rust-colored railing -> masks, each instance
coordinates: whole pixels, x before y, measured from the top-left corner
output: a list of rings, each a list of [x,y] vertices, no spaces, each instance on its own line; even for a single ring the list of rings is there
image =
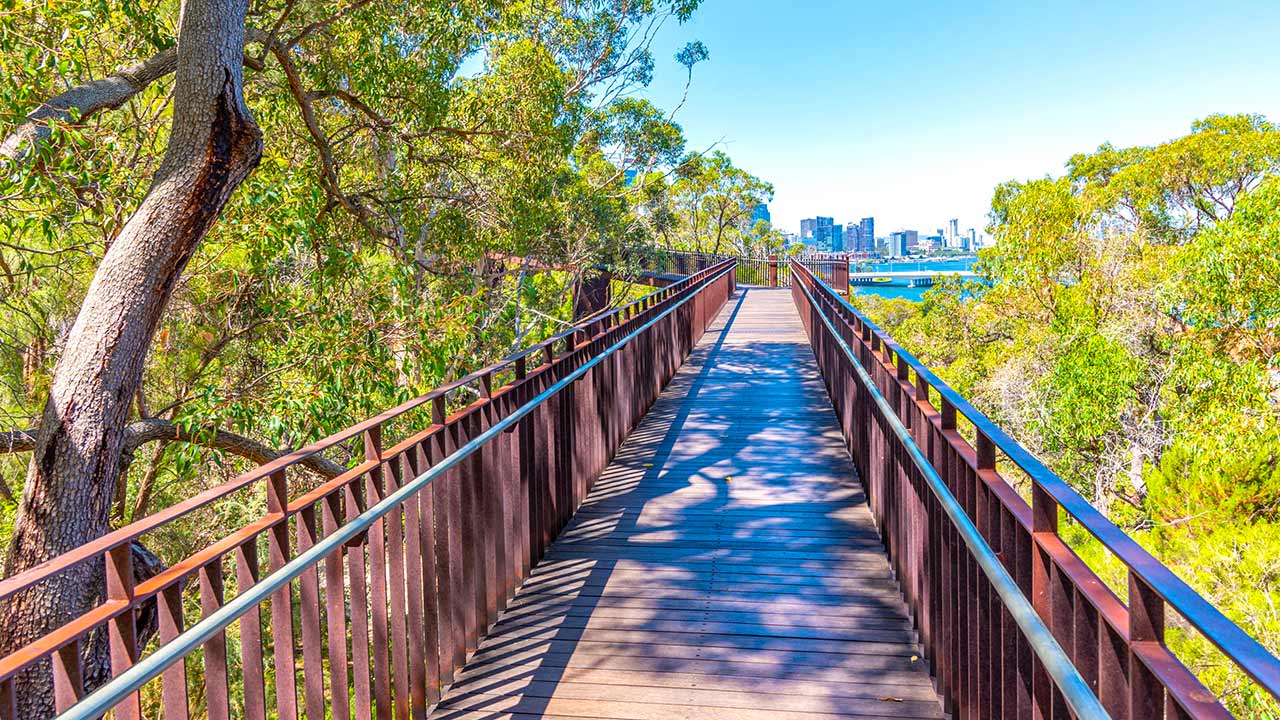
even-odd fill
[[[791,262],[797,262],[824,282],[846,293],[850,276],[850,261],[843,258],[815,256],[802,256],[789,259],[776,255],[748,257],[683,251],[663,250],[645,264],[646,270],[654,272],[669,272],[685,275],[731,258],[737,261],[736,280],[740,284],[774,287],[791,287]]]
[[[680,365],[735,288],[733,261],[722,262],[522,352],[200,494],[0,584],[0,602],[27,592],[89,562],[107,566],[105,600],[91,610],[0,660],[0,718],[12,719],[38,704],[21,689],[51,689],[58,713],[93,719],[111,708],[115,717],[186,717],[362,720],[419,717],[433,704],[586,494],[595,478]],[[265,493],[267,514],[136,585],[133,581],[131,546],[199,510],[244,491]],[[290,479],[303,459],[363,437],[364,460],[340,476],[289,496]],[[111,681],[86,697],[82,651],[98,632],[109,636]],[[430,426],[390,444],[382,429],[417,410],[430,410]],[[158,617],[158,635],[151,649],[137,643],[136,624],[148,613]],[[479,399],[448,415],[447,399],[465,386],[474,389]]]
[[[1174,610],[1271,695],[1280,698],[1280,662],[884,333],[806,269],[793,262],[793,294],[857,468],[946,707],[954,717],[1066,718],[1068,698],[1046,670],[1043,659],[1012,615],[995,582],[944,510],[950,496],[1011,579],[1105,711],[1114,718],[1219,718],[1231,715],[1165,644],[1166,608]],[[1127,605],[1066,545],[1057,530],[1062,512],[1084,528],[1129,569]],[[1000,455],[1030,479],[1033,500],[1029,505],[995,469]],[[972,426],[975,442],[971,445],[956,427],[960,417]],[[942,494],[928,480],[938,478]]]

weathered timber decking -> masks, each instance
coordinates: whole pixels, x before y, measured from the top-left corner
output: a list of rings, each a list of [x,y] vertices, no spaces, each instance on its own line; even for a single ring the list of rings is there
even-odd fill
[[[940,706],[915,644],[915,638],[788,290],[740,289],[598,482],[566,531],[557,540],[436,709],[433,718],[600,718],[642,720],[681,718],[813,720],[854,717],[941,718]]]

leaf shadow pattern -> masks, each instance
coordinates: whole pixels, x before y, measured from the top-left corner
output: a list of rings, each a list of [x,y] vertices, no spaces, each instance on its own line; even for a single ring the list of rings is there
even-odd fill
[[[788,291],[740,288],[592,488],[587,498],[431,715],[441,719],[562,717],[653,718],[680,717],[736,718],[941,717],[941,710],[905,608]]]

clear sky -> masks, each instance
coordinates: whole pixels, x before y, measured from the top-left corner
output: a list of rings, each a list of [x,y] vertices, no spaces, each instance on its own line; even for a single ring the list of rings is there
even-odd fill
[[[697,39],[706,43],[712,58],[696,68],[690,99],[678,117],[694,150],[717,143],[742,167],[776,186],[771,210],[777,227],[796,232],[801,218],[827,214],[840,223],[867,215],[876,216],[878,236],[902,227],[933,231],[955,216],[962,228],[984,228],[993,187],[1001,181],[1061,174],[1069,157],[1108,141],[1120,146],[1152,144],[1187,133],[1193,120],[1215,113],[1256,112],[1280,121],[1280,0],[1125,1],[1037,0],[980,2],[706,0],[691,23],[666,25],[653,46],[659,68],[648,95],[667,110],[677,103],[685,72],[671,57],[686,42]]]

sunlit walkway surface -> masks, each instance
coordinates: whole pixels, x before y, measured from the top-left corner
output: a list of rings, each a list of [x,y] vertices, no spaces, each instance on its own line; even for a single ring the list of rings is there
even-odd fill
[[[434,718],[782,719],[809,720],[866,716],[933,718],[942,716],[912,631],[788,290],[741,289],[595,486],[592,493],[441,702]]]

